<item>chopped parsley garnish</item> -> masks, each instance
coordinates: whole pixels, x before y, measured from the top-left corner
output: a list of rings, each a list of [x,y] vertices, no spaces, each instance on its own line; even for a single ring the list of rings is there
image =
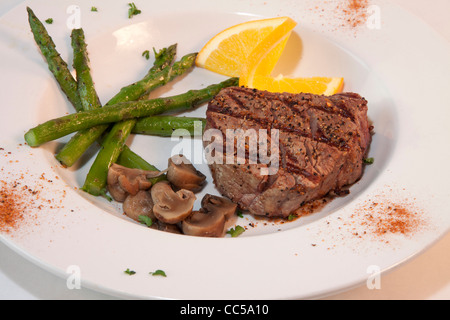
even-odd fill
[[[245,230],[242,226],[238,225],[234,228],[232,228],[225,233],[232,235],[230,236],[232,237],[237,237],[242,234]]]
[[[137,9],[136,5],[134,3],[130,3],[128,4],[130,8],[129,8],[128,12],[128,16],[131,20],[132,17],[141,13],[141,10]]]
[[[53,23],[53,19],[51,18],[48,19],[44,21],[48,24],[52,24]]]
[[[141,215],[138,217],[138,221],[143,224],[145,224],[149,227],[151,227],[153,223],[152,219],[150,217],[142,215]]]
[[[237,214],[238,217],[243,218],[243,212],[239,209],[238,209],[236,214]]]
[[[126,270],[123,272],[131,276],[132,275],[136,274],[136,272],[132,270],[131,271],[128,267],[127,270]]]
[[[151,274],[153,276],[160,276],[167,277],[166,273],[162,270],[157,270],[153,272],[149,272],[149,274]]]
[[[287,221],[290,221],[295,220],[298,216],[295,214],[290,214],[287,219],[289,220]]]
[[[149,50],[145,50],[142,54],[142,56],[146,58],[148,60],[150,58],[150,54]]]
[[[91,7],[91,12],[98,12],[98,9],[95,7]]]
[[[363,162],[366,164],[373,164],[374,162],[374,158],[365,158],[364,160],[363,158]]]

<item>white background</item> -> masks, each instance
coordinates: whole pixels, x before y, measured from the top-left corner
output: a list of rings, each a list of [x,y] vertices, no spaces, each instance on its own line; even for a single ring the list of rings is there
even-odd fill
[[[328,297],[326,299],[385,299],[444,300],[450,300],[450,233],[427,251],[404,265],[381,277],[381,289],[369,290],[365,285],[339,294]],[[116,299],[112,297],[86,289],[69,290],[66,285],[66,281],[49,273],[20,256],[0,242],[0,300],[19,300],[92,299]],[[450,0],[435,0],[431,1],[419,0],[391,0],[420,18],[427,23],[450,42],[450,21],[447,16],[450,11]],[[2,0],[0,4],[0,15],[5,14],[10,9],[23,1],[21,0]]]

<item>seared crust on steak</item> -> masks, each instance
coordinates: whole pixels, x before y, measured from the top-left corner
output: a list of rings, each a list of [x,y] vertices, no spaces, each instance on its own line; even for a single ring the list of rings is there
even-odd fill
[[[323,197],[331,192],[338,193],[345,187],[355,183],[363,174],[363,160],[367,154],[371,139],[371,130],[367,116],[367,101],[356,93],[343,93],[330,96],[323,96],[308,94],[273,93],[240,87],[231,87],[222,90],[208,105],[206,130],[217,129],[222,132],[225,145],[226,129],[243,129],[268,130],[269,146],[271,129],[279,129],[279,168],[277,173],[272,175],[262,175],[260,169],[269,166],[262,163],[250,164],[247,160],[245,164],[229,163],[209,163],[215,185],[221,193],[252,214],[273,217],[287,217],[300,207],[303,203]],[[226,157],[226,148],[224,144],[222,156]],[[211,144],[205,141],[205,149]]]

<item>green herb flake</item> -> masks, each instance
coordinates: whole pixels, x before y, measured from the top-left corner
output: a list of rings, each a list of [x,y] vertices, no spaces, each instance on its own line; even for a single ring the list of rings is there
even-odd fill
[[[237,211],[237,215],[239,218],[243,218],[243,212],[242,211],[238,209]]]
[[[153,276],[158,276],[167,277],[166,273],[162,270],[157,270],[153,272],[149,272],[149,274],[151,274]]]
[[[287,219],[288,221],[292,221],[296,219],[298,216],[295,214],[290,214]]]
[[[97,7],[91,7],[91,12],[98,12],[98,11]]]
[[[142,54],[143,58],[144,56],[148,61],[150,57],[150,53],[149,50],[145,50]]]
[[[128,18],[130,19],[134,16],[140,14],[141,14],[141,10],[137,9],[136,5],[134,3],[130,3],[128,4],[130,8],[129,7],[128,14]]]
[[[152,219],[150,217],[142,215],[141,214],[138,218],[138,221],[143,224],[147,225],[147,227],[151,227],[153,223]]]
[[[127,270],[124,271],[124,273],[130,275],[130,276],[136,274],[136,272],[132,270],[131,271],[128,267]]]
[[[230,236],[232,237],[237,237],[241,235],[245,230],[242,226],[238,225],[234,228],[232,228],[225,233],[232,235]]]
[[[53,23],[53,19],[51,18],[48,19],[44,21],[48,24],[52,24]]]
[[[363,158],[363,162],[366,164],[373,164],[374,162],[374,158],[365,158],[364,160]]]

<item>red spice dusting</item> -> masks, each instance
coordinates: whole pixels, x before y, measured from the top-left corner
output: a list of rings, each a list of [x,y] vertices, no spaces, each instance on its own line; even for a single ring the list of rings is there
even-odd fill
[[[420,225],[417,216],[416,212],[411,212],[409,208],[406,208],[401,205],[391,204],[382,209],[383,216],[376,218],[369,214],[367,219],[370,223],[375,225],[375,228],[374,232],[379,235],[387,233],[394,233],[409,234],[413,232],[417,229],[418,225]],[[374,204],[374,207],[377,207],[377,204]]]
[[[8,233],[15,229],[17,229],[19,225],[24,219],[24,215],[33,203],[38,195],[39,191],[33,190],[26,185],[22,186],[20,182],[16,181],[9,182],[1,180],[0,183],[0,232]]]
[[[378,197],[375,199],[369,200],[361,205],[351,217],[353,224],[353,234],[358,237],[371,236],[384,240],[386,236],[390,234],[407,236],[411,236],[421,230],[426,226],[423,211],[415,205],[413,200],[404,199],[398,200],[386,199],[386,197]]]
[[[337,213],[324,220],[327,226],[317,232],[317,236],[322,237],[320,241],[330,249],[338,248],[340,244],[351,244],[350,248],[359,253],[365,252],[369,248],[374,249],[372,245],[379,246],[384,249],[387,245],[393,248],[403,244],[403,240],[420,240],[420,236],[424,235],[433,228],[430,218],[417,199],[411,195],[404,189],[387,186],[383,190],[362,201],[358,202],[351,212],[344,211],[344,217]]]
[[[319,16],[323,26],[328,25],[331,27],[335,28],[334,31],[345,28],[355,29],[365,24],[368,18],[368,9],[370,5],[370,0],[349,0],[341,1],[329,0],[324,0],[310,9],[312,12]]]
[[[53,198],[45,198],[44,191],[54,182],[50,179],[46,178],[44,173],[36,176],[28,171],[20,172],[21,169],[15,168],[12,166],[2,166],[0,169],[0,175],[2,178],[0,181],[0,233],[5,233],[10,234],[24,225],[31,223],[38,224],[38,213],[44,209],[56,209],[63,208],[61,199],[65,197],[65,192],[63,189],[61,196],[57,200]],[[0,148],[1,151],[5,157],[15,157],[11,152],[3,152],[5,148]],[[7,163],[18,163],[19,160],[11,160]]]
[[[345,3],[341,8],[339,4],[336,9],[341,11],[343,15],[343,19],[345,24],[353,28],[361,25],[366,23],[367,19],[367,9],[369,4],[367,0],[350,0],[345,2]]]

